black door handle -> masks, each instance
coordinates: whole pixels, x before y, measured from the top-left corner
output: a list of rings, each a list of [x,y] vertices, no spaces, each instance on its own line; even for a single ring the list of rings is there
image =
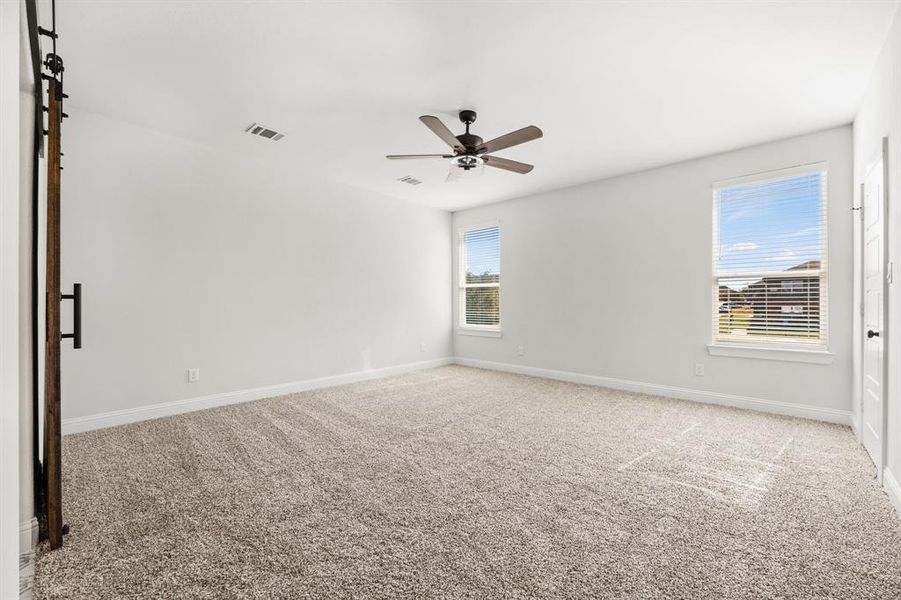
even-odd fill
[[[867,335],[867,339],[880,336],[880,333],[876,331],[870,330],[868,330]]]
[[[81,323],[82,291],[82,287],[81,283],[73,283],[73,294],[62,294],[62,299],[67,300],[73,300],[73,333],[65,333],[61,334],[61,339],[73,339],[73,349],[81,349],[81,334],[82,330]]]

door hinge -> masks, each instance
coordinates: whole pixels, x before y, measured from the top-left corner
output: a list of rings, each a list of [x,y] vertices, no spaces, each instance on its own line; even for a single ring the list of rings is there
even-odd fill
[[[893,284],[893,261],[889,261],[886,266],[886,273],[885,277],[888,284]]]

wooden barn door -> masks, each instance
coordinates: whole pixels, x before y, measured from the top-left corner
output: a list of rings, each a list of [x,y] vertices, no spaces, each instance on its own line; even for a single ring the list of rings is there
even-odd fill
[[[60,281],[60,134],[62,115],[62,91],[59,84],[54,78],[49,83],[48,104],[47,157],[46,288],[45,391],[44,395],[45,415],[45,436],[43,470],[45,482],[45,495],[48,538],[52,549],[61,547],[63,535],[61,463],[61,408],[60,355],[62,335],[60,320],[60,303],[62,296]]]
[[[72,339],[75,350],[81,347],[81,283],[75,283],[71,294],[62,293],[60,277],[61,249],[61,214],[60,210],[61,190],[61,121],[66,116],[62,109],[63,94],[61,81],[50,77],[48,95],[47,164],[46,275],[44,417],[45,429],[43,467],[44,492],[47,535],[52,549],[60,547],[67,529],[63,522],[62,508],[61,383],[61,344],[64,339]],[[69,333],[63,333],[61,328],[60,305],[63,300],[73,300],[73,330]]]

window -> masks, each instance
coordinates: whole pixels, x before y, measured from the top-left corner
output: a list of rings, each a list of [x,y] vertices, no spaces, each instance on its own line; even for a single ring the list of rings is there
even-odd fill
[[[500,242],[498,226],[491,226],[461,231],[460,260],[460,319],[459,323],[462,328],[467,328],[500,331]]]
[[[826,171],[824,165],[812,165],[740,179],[714,187],[713,343],[751,345],[773,348],[825,350],[827,339]]]

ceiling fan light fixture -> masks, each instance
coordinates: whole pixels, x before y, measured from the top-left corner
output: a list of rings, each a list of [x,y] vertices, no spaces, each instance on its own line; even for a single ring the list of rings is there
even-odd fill
[[[481,167],[486,162],[481,157],[474,155],[468,155],[464,154],[464,155],[457,156],[452,159],[452,164],[457,167],[467,171]]]
[[[481,178],[484,174],[485,170],[485,163],[479,159],[478,164],[473,164],[467,167],[460,166],[457,159],[463,157],[458,157],[450,161],[450,165],[446,182],[463,182]]]

